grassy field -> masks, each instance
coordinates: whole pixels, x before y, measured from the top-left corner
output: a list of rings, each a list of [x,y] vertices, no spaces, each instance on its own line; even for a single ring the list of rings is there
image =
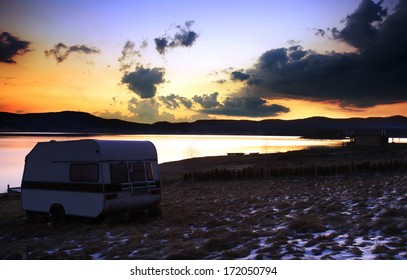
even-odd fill
[[[224,157],[217,160],[211,158],[193,159],[193,163],[178,162],[162,165],[163,176],[167,178],[162,190],[162,205],[164,216],[155,220],[130,221],[126,215],[120,215],[98,222],[85,219],[74,219],[65,225],[53,226],[45,219],[29,222],[20,208],[19,198],[7,197],[0,198],[0,259],[407,259],[407,173],[403,171],[369,172],[324,176],[284,176],[266,179],[194,181],[180,179],[189,169],[203,170],[212,161],[230,169],[258,164],[253,158],[245,162]],[[297,156],[298,162],[312,162],[313,156],[306,160]]]

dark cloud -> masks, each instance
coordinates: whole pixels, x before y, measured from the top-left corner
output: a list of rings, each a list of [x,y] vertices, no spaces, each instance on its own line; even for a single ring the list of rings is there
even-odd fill
[[[209,94],[204,94],[200,96],[196,95],[192,98],[193,101],[198,104],[205,109],[209,109],[214,108],[220,105],[219,101],[217,99],[219,95],[218,91],[213,93],[208,95]]]
[[[393,14],[387,14],[385,9],[381,7],[382,2],[375,3],[368,0],[363,0],[354,13],[348,15],[344,21],[345,25],[343,29],[333,28],[329,29],[333,39],[345,42],[356,48],[356,52],[348,53],[338,53],[334,52],[321,54],[311,50],[305,50],[299,45],[283,48],[272,49],[262,54],[252,69],[244,70],[250,76],[242,90],[242,94],[251,93],[256,96],[267,99],[280,98],[293,98],[320,101],[338,102],[344,107],[357,107],[362,108],[382,104],[388,104],[407,101],[407,80],[404,75],[407,71],[407,37],[404,33],[407,28],[407,0],[400,1]]]
[[[168,39],[163,37],[159,38],[155,38],[154,41],[156,45],[156,49],[160,54],[164,54],[166,51],[167,46],[168,48]]]
[[[334,27],[332,30],[332,34],[334,39],[342,40],[360,50],[363,50],[375,43],[379,29],[379,25],[387,14],[387,10],[382,7],[383,0],[376,3],[370,0],[362,0],[357,9],[352,14],[347,16],[345,20],[345,26],[341,31]]]
[[[179,30],[173,36],[163,35],[165,36],[158,37],[154,39],[156,46],[156,50],[162,55],[166,53],[167,48],[173,48],[182,46],[187,47],[192,46],[195,42],[199,35],[195,32],[189,29],[195,22],[191,20],[185,22],[184,26],[179,25],[175,27]]]
[[[177,95],[173,94],[171,94],[167,96],[160,96],[159,99],[162,103],[163,102],[166,107],[167,108],[172,110],[175,109],[180,108],[180,104],[187,108],[187,109],[191,109],[193,103],[192,102],[190,99]]]
[[[17,37],[14,36],[7,32],[2,32],[0,35],[0,62],[11,64],[15,64],[17,62],[16,61],[12,59],[17,55],[22,55],[30,51],[29,47],[31,43],[32,42],[21,40]]]
[[[87,54],[100,54],[101,52],[98,48],[91,46],[82,45],[78,45],[68,46],[63,43],[58,43],[53,48],[49,50],[45,50],[44,53],[47,57],[52,56],[56,59],[57,63],[60,63],[67,59],[70,54],[74,52],[78,53]]]
[[[141,57],[141,51],[147,47],[148,45],[146,40],[144,40],[141,44],[139,49],[136,48],[136,43],[133,41],[127,40],[129,41],[126,41],[121,52],[121,56],[118,60],[120,64],[120,71],[125,71],[131,68],[136,63],[135,58],[137,57]]]
[[[276,104],[268,105],[266,100],[258,97],[228,97],[220,102],[218,99],[219,93],[215,92],[211,94],[204,94],[200,96],[196,95],[192,98],[193,102],[201,107],[198,111],[205,114],[222,115],[230,116],[249,117],[270,117],[275,116],[279,114],[289,112],[288,108]]]
[[[322,29],[314,29],[316,37],[317,36],[325,37],[326,33],[326,31]]]
[[[208,114],[223,115],[229,116],[248,117],[269,117],[276,116],[280,114],[289,112],[289,109],[283,106],[275,104],[268,105],[266,100],[256,97],[228,97],[222,102],[224,104],[218,103],[218,105],[207,108],[202,109],[200,112]]]
[[[215,83],[222,84],[226,83],[228,81],[225,79],[218,79],[220,80],[216,80]]]
[[[231,79],[234,81],[244,81],[249,79],[250,77],[251,76],[240,71],[234,71],[232,72],[231,73]]]
[[[170,41],[169,47],[183,46],[188,47],[193,45],[199,35],[195,32],[190,30],[190,28],[194,23],[194,21],[186,21],[184,26],[182,26],[178,25],[177,27],[179,31],[175,34],[173,39],[171,43]]]
[[[121,81],[123,84],[127,84],[128,88],[144,99],[147,98],[151,98],[155,96],[157,90],[156,86],[160,84],[165,82],[164,76],[165,74],[165,69],[156,67],[151,69],[149,68],[145,68],[142,66],[137,66],[135,71],[124,74]]]

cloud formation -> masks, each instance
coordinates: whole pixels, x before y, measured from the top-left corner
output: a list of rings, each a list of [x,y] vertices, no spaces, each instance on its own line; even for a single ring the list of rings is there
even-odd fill
[[[272,117],[280,114],[289,112],[289,108],[276,104],[268,104],[266,100],[258,97],[247,96],[245,97],[227,97],[224,99],[220,99],[218,91],[210,94],[195,95],[191,98],[188,98],[173,94],[166,96],[161,96],[156,100],[155,105],[164,105],[167,110],[187,109],[197,113],[201,118],[210,115],[218,115],[238,117]],[[148,103],[149,107],[152,104]],[[160,104],[156,101],[162,102]]]
[[[31,51],[29,47],[30,47],[31,42],[27,41],[21,40],[17,37],[14,36],[7,32],[2,32],[0,35],[0,62],[11,64],[15,64],[17,62],[12,58],[18,55],[23,55],[28,52]]]
[[[345,20],[345,26],[341,31],[336,28],[332,28],[332,34],[334,39],[341,40],[353,46],[359,50],[364,50],[373,44],[374,44],[380,29],[376,26],[381,23],[387,14],[387,10],[382,7],[383,0],[376,3],[370,0],[362,0],[357,9],[352,14],[347,16]]]
[[[158,108],[159,110],[159,105],[154,99],[142,100],[140,101],[133,97],[128,102],[128,111],[132,114],[134,118],[141,122],[146,122],[148,123],[156,120],[157,116],[158,114],[159,116]]]
[[[165,69],[156,67],[154,68],[145,68],[142,66],[137,66],[134,72],[126,72],[123,76],[121,81],[123,84],[127,84],[129,90],[133,91],[135,93],[140,97],[144,99],[151,98],[155,96],[157,91],[157,85],[165,82],[164,75],[165,77]]]
[[[60,63],[67,59],[70,54],[74,52],[78,53],[87,54],[100,54],[101,52],[98,48],[91,46],[82,45],[78,45],[68,46],[63,43],[58,43],[53,48],[49,50],[45,50],[44,53],[46,57],[52,56],[56,59],[57,63]]]
[[[240,71],[235,71],[231,72],[231,79],[234,81],[245,81],[249,79],[250,77],[251,76],[247,74]]]
[[[241,117],[269,117],[276,116],[280,114],[289,112],[289,109],[283,106],[277,104],[273,104],[269,105],[266,100],[258,97],[253,97],[249,96],[243,97],[227,97],[223,100],[218,100],[219,93],[215,92],[211,94],[204,94],[200,96],[196,95],[191,99],[202,108],[197,110],[201,113],[216,115],[234,116]]]
[[[195,32],[191,30],[191,27],[194,23],[193,19],[185,22],[184,26],[179,25],[175,27],[179,30],[173,36],[165,35],[155,38],[154,41],[156,46],[156,50],[162,55],[164,55],[168,48],[174,48],[182,46],[184,47],[188,47],[192,46],[195,42],[199,35]]]
[[[215,92],[211,94],[204,94],[200,96],[196,95],[192,98],[193,101],[198,104],[203,108],[206,109],[210,109],[215,108],[220,105],[219,101],[217,100],[219,95],[219,93],[217,92]]]
[[[134,41],[127,40],[129,41],[126,41],[121,52],[121,57],[119,57],[118,61],[120,64],[120,71],[126,71],[130,69],[136,63],[135,58],[137,57],[141,57],[141,51],[147,48],[148,44],[146,40],[144,40],[141,44],[139,49],[136,48],[136,45]]]
[[[166,108],[172,110],[180,108],[182,104],[185,108],[190,109],[192,108],[193,102],[189,99],[188,98],[173,94],[171,94],[167,96],[160,96],[159,99],[162,103],[163,102]]]
[[[149,99],[139,100],[133,97],[128,102],[128,110],[130,114],[129,120],[133,121],[137,120],[138,122],[151,123],[159,121],[168,121],[172,122],[177,120],[173,114],[166,112],[160,112],[161,104],[154,98]]]
[[[200,110],[200,112],[208,114],[219,115],[233,116],[242,117],[273,117],[278,115],[282,113],[286,113],[290,111],[289,108],[276,104],[268,105],[266,100],[261,98],[255,97],[227,97],[224,101],[216,106],[211,107]]]
[[[333,28],[326,30],[316,30],[321,35],[330,34],[331,39],[345,42],[357,49],[352,53],[338,53],[334,52],[321,54],[311,50],[305,50],[299,45],[283,48],[272,49],[263,53],[253,67],[244,71],[250,78],[246,80],[242,93],[267,99],[284,98],[304,99],[318,101],[338,102],[343,107],[363,108],[383,104],[388,104],[407,101],[407,80],[404,75],[407,71],[407,37],[404,33],[407,28],[407,0],[401,0],[391,15],[382,6],[382,1],[376,3],[370,0],[363,0],[354,12],[346,17],[344,21],[345,25],[343,29]]]

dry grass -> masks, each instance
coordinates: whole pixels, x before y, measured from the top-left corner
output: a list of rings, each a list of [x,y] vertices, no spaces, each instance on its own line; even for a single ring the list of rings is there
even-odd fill
[[[56,227],[41,219],[29,221],[21,210],[18,199],[0,198],[0,259],[237,259],[241,258],[260,259],[407,259],[407,174],[403,172],[387,172],[378,174],[364,173],[342,176],[302,177],[288,177],[265,180],[244,180],[204,182],[176,182],[164,184],[162,205],[164,218],[144,222],[132,222],[125,216],[119,216],[100,222],[84,219],[74,219],[68,224]]]

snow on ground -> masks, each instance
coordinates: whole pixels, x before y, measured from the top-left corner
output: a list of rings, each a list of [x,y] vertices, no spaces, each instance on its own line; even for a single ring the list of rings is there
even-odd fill
[[[407,259],[407,173],[384,173],[346,176],[317,177],[217,182],[170,184],[163,187],[163,204],[164,218],[136,223],[121,219],[101,222],[92,222],[87,220],[73,221],[66,225],[55,228],[46,223],[15,222],[26,218],[20,213],[17,217],[11,215],[7,223],[3,222],[0,237],[0,258],[69,259]]]

